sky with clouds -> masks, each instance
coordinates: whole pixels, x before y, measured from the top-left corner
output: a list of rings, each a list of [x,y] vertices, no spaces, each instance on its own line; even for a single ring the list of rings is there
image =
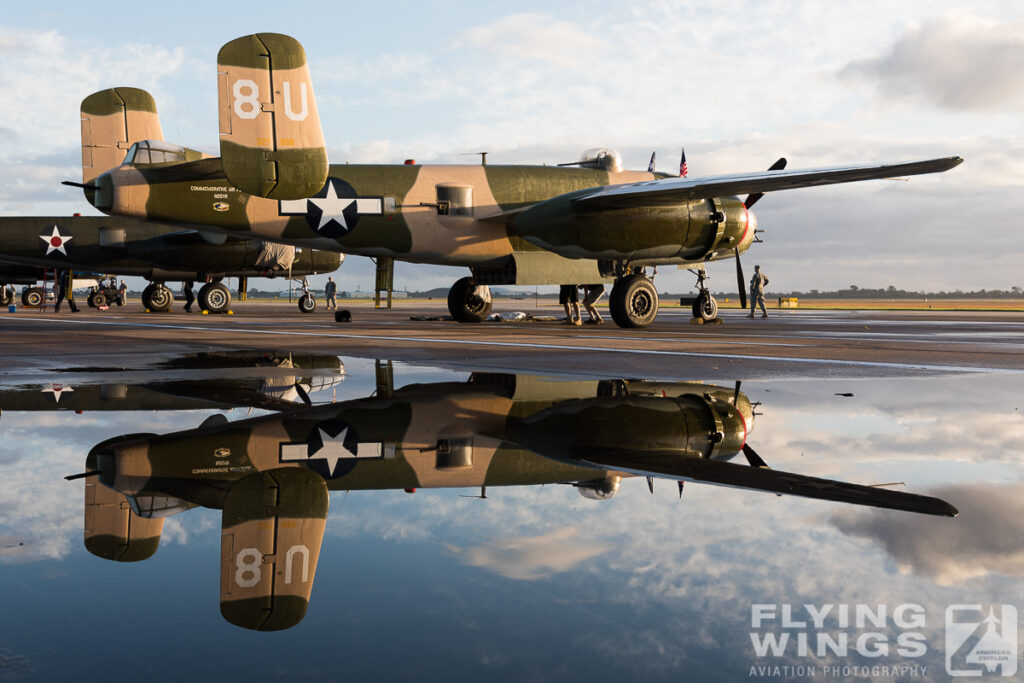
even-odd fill
[[[331,161],[359,163],[470,162],[464,154],[486,149],[490,163],[551,164],[575,159],[587,147],[618,148],[628,168],[644,168],[653,150],[663,171],[676,167],[680,146],[686,146],[691,176],[760,169],[784,155],[795,168],[961,155],[966,163],[946,174],[771,194],[756,207],[766,243],[754,246],[744,263],[761,263],[778,290],[887,286],[930,290],[1022,287],[1020,227],[1024,196],[1024,75],[1024,7],[1015,1],[866,3],[728,2],[568,3],[419,3],[385,2],[325,10],[321,3],[225,3],[176,2],[173,9],[114,2],[100,12],[75,2],[21,6],[0,24],[1,83],[8,94],[0,103],[0,209],[6,216],[59,214],[90,210],[77,192],[57,183],[79,176],[78,104],[90,92],[119,84],[146,88],[156,96],[166,139],[211,151],[217,148],[214,67],[218,47],[234,37],[257,31],[277,31],[296,36],[307,48]],[[457,269],[399,264],[396,285],[411,288],[446,286],[463,273]],[[342,289],[369,288],[373,275],[368,259],[350,258],[341,270]],[[686,291],[693,285],[690,274],[663,268],[657,279],[662,291]],[[726,261],[710,268],[714,289],[731,289],[733,266]]]

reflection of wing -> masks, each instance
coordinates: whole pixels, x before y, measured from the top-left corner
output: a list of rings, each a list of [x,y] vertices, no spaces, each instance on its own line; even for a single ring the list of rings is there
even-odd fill
[[[700,458],[681,457],[676,453],[651,453],[610,452],[588,454],[587,461],[601,468],[712,484],[765,491],[811,498],[942,516],[957,516],[958,510],[948,503],[937,498],[807,476],[760,467],[756,467]]]
[[[573,201],[586,206],[626,206],[636,204],[648,205],[663,202],[675,202],[749,193],[766,192],[875,179],[940,172],[951,169],[964,161],[959,156],[931,160],[883,165],[864,165],[798,170],[768,171],[699,178],[669,178],[638,183],[602,187],[576,197]]]

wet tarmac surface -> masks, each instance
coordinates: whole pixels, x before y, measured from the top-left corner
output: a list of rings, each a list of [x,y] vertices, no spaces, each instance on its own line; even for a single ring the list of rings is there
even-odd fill
[[[726,310],[723,325],[699,326],[669,309],[647,331],[541,322],[465,324],[407,319],[442,307],[352,308],[354,323],[338,324],[321,311],[307,317],[284,305],[237,304],[233,316],[148,315],[127,309],[71,315],[22,311],[0,317],[0,565],[4,586],[0,638],[0,680],[108,679],[127,675],[163,680],[297,678],[503,680],[950,680],[956,671],[1015,676],[1022,631],[1014,628],[1024,595],[1024,318],[1016,314],[785,312],[757,321]]]

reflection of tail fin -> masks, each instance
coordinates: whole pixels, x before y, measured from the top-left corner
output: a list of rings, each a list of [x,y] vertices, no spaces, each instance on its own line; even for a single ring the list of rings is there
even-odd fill
[[[163,140],[162,132],[154,98],[147,92],[138,88],[119,87],[93,93],[83,100],[81,106],[81,126],[83,183],[89,183],[97,176],[121,164],[129,147],[138,140]]]
[[[124,495],[109,488],[93,478],[86,479],[84,514],[84,544],[89,552],[99,557],[120,562],[132,562],[146,559],[153,555],[158,548],[163,524],[163,518],[148,519],[137,516],[131,509]],[[95,462],[87,464],[87,470],[95,469]]]
[[[261,33],[238,38],[224,45],[218,54],[218,86],[221,153],[224,172],[233,185],[249,194],[283,200],[299,199],[315,195],[325,186],[328,169],[327,158],[321,126],[304,49],[296,39],[279,34]]]
[[[247,475],[232,485],[224,500],[222,523],[221,580],[221,613],[228,622],[244,628],[268,631],[285,629],[297,625],[306,614],[325,526],[329,500],[325,480],[313,471],[300,467],[276,469]]]

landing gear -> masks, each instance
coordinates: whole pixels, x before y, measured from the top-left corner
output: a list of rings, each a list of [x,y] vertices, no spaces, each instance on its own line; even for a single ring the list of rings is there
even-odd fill
[[[143,291],[142,296],[142,301],[145,308],[152,312],[166,312],[170,309],[174,299],[171,290],[161,283],[149,284]]]
[[[313,313],[316,309],[317,305],[317,301],[312,295],[307,293],[302,295],[298,300],[298,304],[299,310],[303,313]]]
[[[651,279],[642,273],[635,273],[618,279],[614,283],[609,300],[609,307],[612,318],[618,326],[626,328],[637,328],[646,327],[654,321],[659,309],[659,299],[657,291]]]
[[[692,306],[692,313],[694,318],[707,322],[717,318],[718,309],[717,302],[705,285],[705,281],[708,279],[705,270],[702,268],[696,271],[697,277],[698,296]]]
[[[230,308],[231,298],[230,292],[226,286],[219,282],[213,282],[203,285],[198,292],[197,301],[201,310],[205,310],[211,313],[221,313],[225,312]]]
[[[37,307],[41,306],[44,300],[44,293],[42,289],[37,287],[29,287],[22,292],[22,305],[28,307]]]
[[[483,322],[492,309],[492,298],[488,285],[477,285],[471,277],[464,277],[455,282],[448,292],[448,307],[453,319],[458,322],[469,323]]]

